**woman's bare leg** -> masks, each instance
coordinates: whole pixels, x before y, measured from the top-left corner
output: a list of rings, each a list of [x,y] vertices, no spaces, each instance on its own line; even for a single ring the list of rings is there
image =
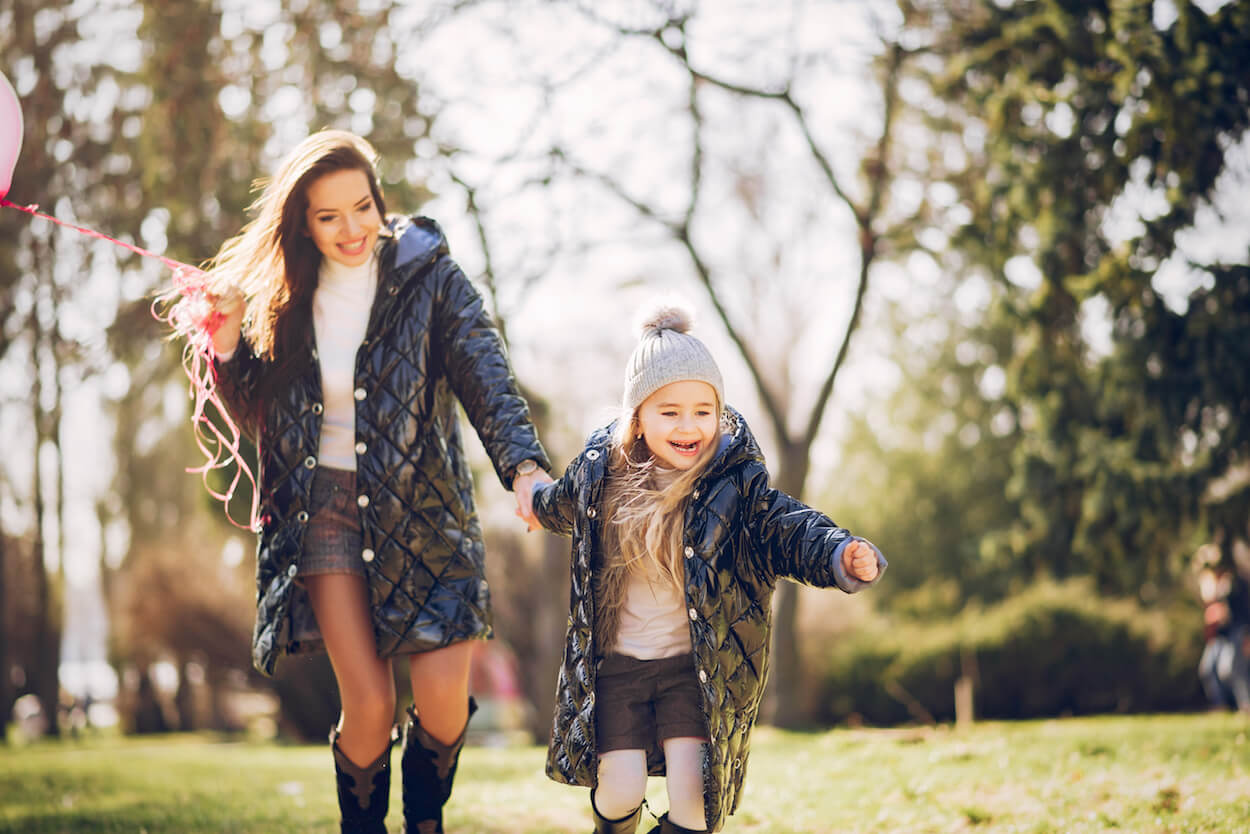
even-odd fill
[[[421,727],[438,742],[449,746],[460,737],[468,721],[468,688],[470,665],[475,641],[464,641],[439,649],[409,656],[409,666],[415,710],[419,718]]]
[[[339,724],[338,748],[354,763],[362,767],[368,766],[387,748],[394,723],[396,695],[390,662],[379,658],[369,611],[365,578],[349,574],[311,575],[303,579],[336,676],[342,708]]]

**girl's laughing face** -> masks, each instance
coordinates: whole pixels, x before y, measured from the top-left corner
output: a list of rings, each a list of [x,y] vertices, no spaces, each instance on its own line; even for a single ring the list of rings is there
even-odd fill
[[[719,421],[719,406],[714,388],[704,381],[683,380],[666,385],[654,392],[638,408],[638,421],[644,439],[651,452],[667,466],[681,470],[689,469],[704,451],[714,443],[717,436]]]

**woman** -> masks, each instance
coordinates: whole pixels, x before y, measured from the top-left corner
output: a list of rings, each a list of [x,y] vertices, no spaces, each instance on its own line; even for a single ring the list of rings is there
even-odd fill
[[[403,732],[402,773],[404,832],[439,832],[472,704],[467,694],[472,641],[490,636],[491,620],[481,532],[457,421],[456,400],[463,406],[505,486],[516,492],[519,515],[531,521],[530,496],[534,484],[548,482],[550,465],[517,387],[502,341],[479,296],[453,260],[438,225],[426,218],[387,218],[370,144],[348,132],[323,130],[294,148],[253,206],[257,217],[219,251],[208,273],[221,323],[213,335],[218,383],[231,411],[259,442],[261,510],[257,571],[258,605],[252,657],[259,670],[271,675],[280,654],[325,650],[334,668],[343,710],[331,738],[343,832],[385,833],[396,695],[390,659],[406,655],[415,699]]]

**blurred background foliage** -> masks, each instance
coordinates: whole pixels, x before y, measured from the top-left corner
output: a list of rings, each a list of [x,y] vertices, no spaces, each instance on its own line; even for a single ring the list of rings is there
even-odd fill
[[[499,317],[552,456],[566,462],[615,396],[620,363],[633,337],[615,323],[646,287],[672,286],[698,299],[705,333],[773,463],[777,483],[879,544],[892,565],[867,602],[779,592],[775,723],[950,721],[958,678],[974,681],[978,714],[995,717],[1197,708],[1201,618],[1188,567],[1196,547],[1214,541],[1228,562],[1245,561],[1250,515],[1250,149],[1250,2],[898,1],[894,3],[795,2],[760,26],[741,25],[758,8],[673,2],[422,3],[399,9],[371,2],[240,3],[228,0],[85,3],[14,1],[0,11],[0,68],[20,92],[27,134],[9,198],[189,262],[200,262],[244,223],[255,179],[309,130],[332,125],[365,134],[380,151],[390,210],[434,212]],[[321,737],[337,712],[328,665],[316,659],[288,663],[274,682],[248,668],[253,596],[250,536],[233,528],[187,467],[200,461],[188,427],[179,346],[167,342],[148,305],[168,276],[155,266],[11,210],[0,212],[0,424],[10,453],[0,470],[0,717],[28,693],[51,715],[65,695],[61,652],[98,631],[120,684],[116,700],[125,729],[241,729],[257,693],[274,697],[276,726],[293,737]],[[567,603],[567,542],[517,533],[504,492],[478,462],[500,641],[515,657],[531,735],[544,740]],[[485,92],[501,85],[512,109],[490,110]],[[231,513],[244,519],[247,495],[237,495]],[[82,619],[96,595],[106,614]]]

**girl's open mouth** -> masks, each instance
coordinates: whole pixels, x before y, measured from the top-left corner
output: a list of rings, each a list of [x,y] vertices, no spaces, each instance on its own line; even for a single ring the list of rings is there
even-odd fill
[[[696,454],[699,448],[699,441],[692,441],[688,443],[683,443],[670,440],[670,444],[679,454],[692,455]]]
[[[355,255],[359,254],[363,251],[367,241],[367,236],[353,243],[347,244],[338,244],[341,251],[348,255]]]

